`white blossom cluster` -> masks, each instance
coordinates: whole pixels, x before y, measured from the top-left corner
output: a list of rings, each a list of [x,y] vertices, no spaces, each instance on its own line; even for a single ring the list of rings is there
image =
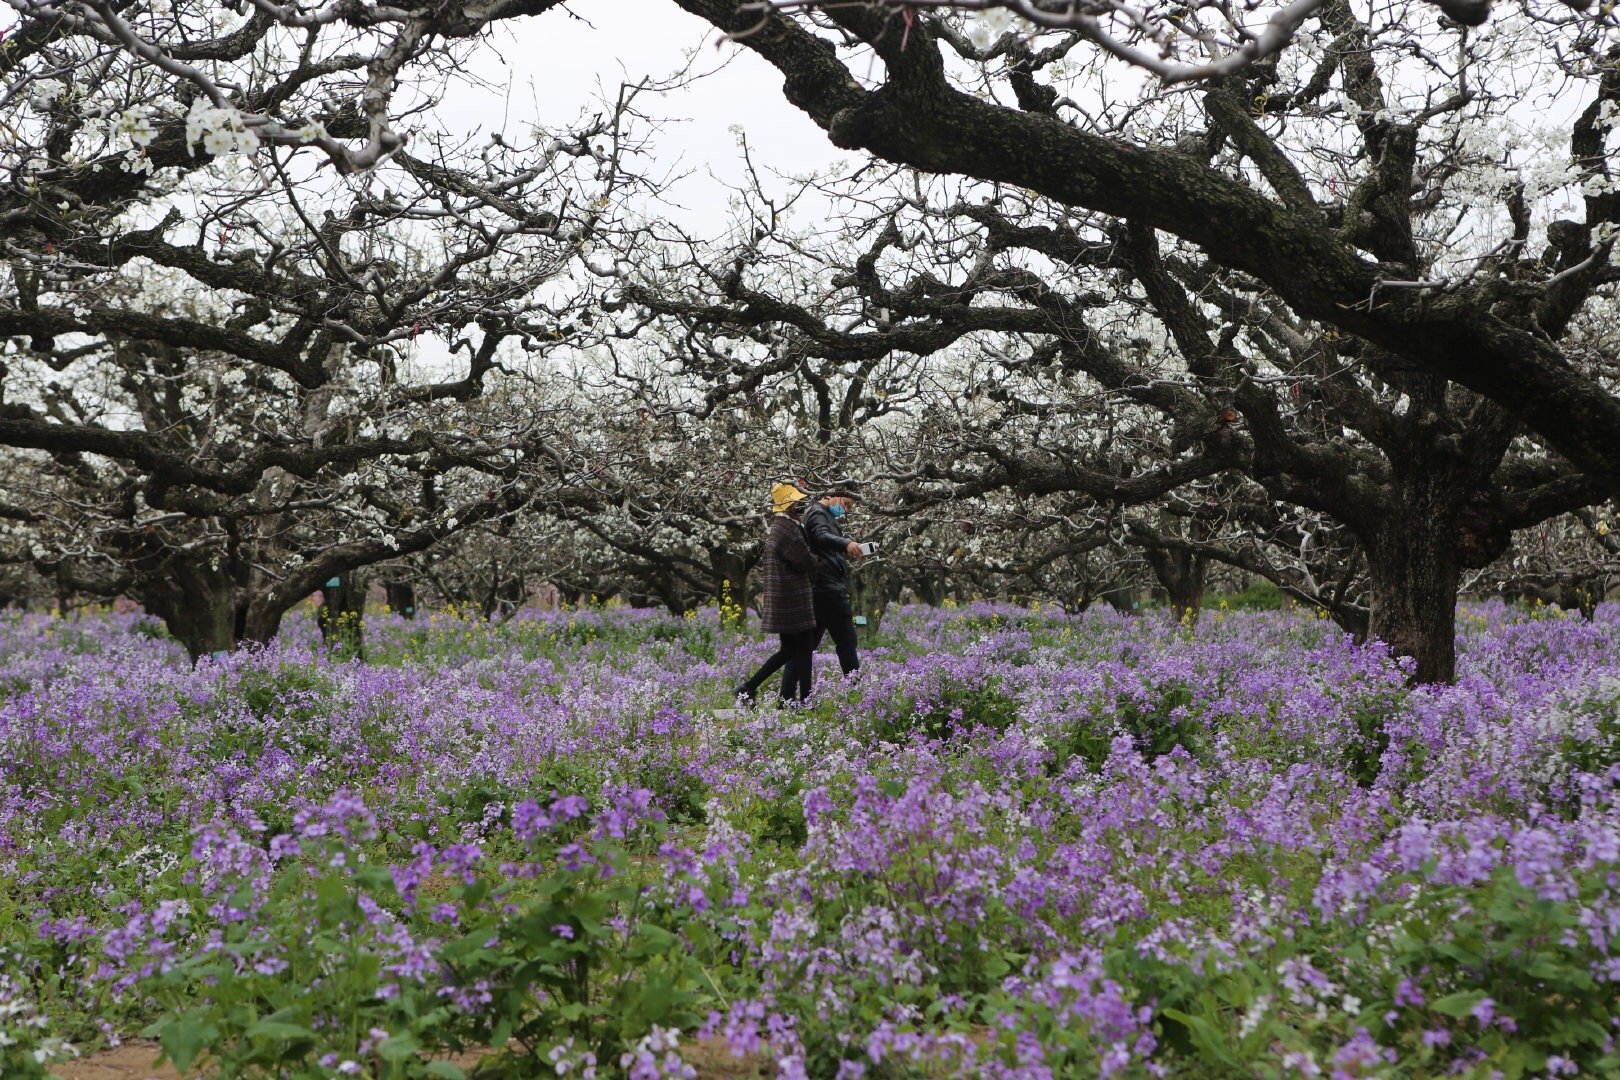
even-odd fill
[[[258,134],[246,124],[240,111],[233,108],[213,106],[199,98],[193,104],[186,118],[186,142],[189,149],[200,144],[204,152],[215,157],[233,153],[252,154],[259,149],[261,142]]]
[[[12,958],[5,952],[0,950],[0,1051],[19,1046],[36,1064],[41,1066],[78,1057],[78,1050],[63,1038],[47,1034],[49,1022],[5,968]],[[11,970],[22,970],[20,964]]]

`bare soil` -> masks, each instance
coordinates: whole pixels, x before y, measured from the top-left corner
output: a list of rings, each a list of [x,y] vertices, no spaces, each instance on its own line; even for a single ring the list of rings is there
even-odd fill
[[[60,1080],[183,1080],[181,1074],[166,1064],[161,1067],[154,1065],[159,1053],[158,1044],[145,1040],[131,1040],[116,1048],[101,1051],[71,1062],[52,1066],[52,1073]],[[739,1059],[731,1055],[722,1038],[697,1041],[683,1041],[681,1048],[684,1060],[695,1068],[700,1080],[742,1080],[768,1075],[765,1060],[755,1057]],[[471,1075],[476,1063],[492,1051],[481,1049],[448,1058]]]

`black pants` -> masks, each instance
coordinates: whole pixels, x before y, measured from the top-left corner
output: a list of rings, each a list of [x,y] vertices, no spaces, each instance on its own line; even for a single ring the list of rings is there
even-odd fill
[[[860,668],[857,650],[857,636],[848,594],[836,591],[817,589],[812,596],[817,625],[811,651],[819,647],[823,634],[830,635],[835,645],[842,672],[846,677]]]
[[[819,637],[818,632],[812,629],[793,633],[779,635],[780,647],[741,688],[750,699],[770,676],[780,669],[783,673],[780,695],[782,702],[801,701],[809,697],[812,685],[812,660],[815,644]]]

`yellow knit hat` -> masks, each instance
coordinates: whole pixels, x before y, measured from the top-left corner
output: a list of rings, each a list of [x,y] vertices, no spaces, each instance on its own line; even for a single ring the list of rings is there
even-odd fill
[[[796,503],[809,496],[793,484],[785,482],[778,482],[771,487],[772,512],[779,515],[785,513]]]

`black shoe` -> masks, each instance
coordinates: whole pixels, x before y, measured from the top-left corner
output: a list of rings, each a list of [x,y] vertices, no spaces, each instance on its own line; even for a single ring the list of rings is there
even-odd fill
[[[756,697],[754,692],[745,687],[739,687],[734,692],[734,697],[740,706],[746,708],[753,708],[757,705]]]

